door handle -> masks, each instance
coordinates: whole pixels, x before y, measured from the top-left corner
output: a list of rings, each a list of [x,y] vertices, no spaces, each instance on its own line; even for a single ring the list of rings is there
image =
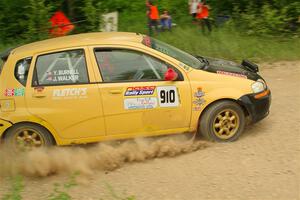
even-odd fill
[[[34,92],[33,97],[39,98],[43,98],[46,97],[46,94],[42,93],[35,93]]]
[[[121,94],[123,92],[120,90],[110,90],[109,93],[114,94]]]
[[[36,87],[35,89],[34,87],[34,91],[32,95],[32,96],[38,98],[42,98],[46,97],[46,94],[44,90],[44,87]]]

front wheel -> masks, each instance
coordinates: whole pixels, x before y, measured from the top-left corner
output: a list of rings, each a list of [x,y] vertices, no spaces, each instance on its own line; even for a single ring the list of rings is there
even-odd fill
[[[207,139],[211,141],[222,142],[229,142],[237,140],[242,133],[244,129],[245,125],[245,115],[241,107],[236,103],[231,101],[226,100],[220,101],[215,103],[208,108],[204,113],[200,120],[199,127],[200,134],[201,134]]]
[[[40,126],[33,124],[27,123],[23,123],[21,124],[17,124],[10,128],[7,133],[5,139],[5,143],[9,145],[12,145],[13,148],[20,149],[30,149],[42,147],[50,146],[54,144],[54,141],[51,135],[48,130]]]

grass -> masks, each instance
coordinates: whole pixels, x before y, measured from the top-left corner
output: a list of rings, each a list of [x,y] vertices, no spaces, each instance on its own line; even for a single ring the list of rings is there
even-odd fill
[[[237,32],[234,32],[230,30],[222,29],[215,30],[210,34],[203,34],[199,28],[195,27],[184,28],[176,27],[172,33],[166,32],[162,33],[157,36],[159,39],[175,46],[192,54],[200,55],[212,57],[216,57],[239,61],[246,58],[257,62],[266,61],[291,60],[299,60],[300,50],[300,38],[283,38],[267,37],[249,36],[245,36]]]
[[[70,194],[68,192],[70,189],[78,185],[76,181],[76,177],[80,174],[79,173],[75,173],[73,174],[72,174],[67,182],[63,184],[57,183],[54,184],[53,192],[48,196],[48,200],[71,200],[72,198]]]
[[[185,27],[180,25],[174,28],[172,32],[163,32],[155,36],[157,38],[192,54],[228,59],[238,61],[246,58],[258,62],[270,61],[289,60],[299,60],[300,50],[300,37],[274,37],[248,36],[244,35],[237,31],[226,28],[214,28],[211,34],[203,34],[199,27],[191,22],[190,26],[185,25]],[[140,22],[138,23],[133,23],[127,26],[121,24],[120,31],[126,31],[147,33],[146,25]],[[0,45],[0,52],[11,46],[18,46],[16,45]]]
[[[11,179],[11,188],[8,194],[4,195],[1,199],[2,200],[21,200],[22,198],[21,194],[24,188],[23,178],[21,176],[17,176]]]
[[[246,58],[258,62],[288,60],[300,60],[300,37],[290,36],[273,37],[271,36],[250,36],[243,34],[241,30],[236,30],[228,26],[218,27],[214,26],[211,34],[204,34],[198,25],[192,24],[190,18],[185,18],[183,17],[181,21],[175,21],[177,25],[172,32],[164,32],[157,35],[155,37],[163,41],[179,48],[192,54],[212,57],[223,58],[238,61]],[[146,26],[147,22],[145,16],[138,12],[133,14],[123,13],[120,17],[120,31],[139,32],[145,34],[149,33]]]
[[[53,191],[49,194],[47,200],[72,200],[72,196],[68,193],[70,193],[70,189],[74,188],[78,186],[76,179],[79,175],[79,173],[75,173],[70,176],[68,181],[64,183],[54,183],[53,187]],[[22,200],[22,193],[25,187],[24,181],[22,176],[16,176],[12,178],[11,179],[11,187],[7,194],[5,194],[2,198],[0,197],[1,200]],[[115,200],[135,200],[137,199],[133,196],[121,195],[116,192],[112,186],[107,183],[105,183],[107,189],[110,196],[110,199]],[[100,199],[103,200],[105,199]]]

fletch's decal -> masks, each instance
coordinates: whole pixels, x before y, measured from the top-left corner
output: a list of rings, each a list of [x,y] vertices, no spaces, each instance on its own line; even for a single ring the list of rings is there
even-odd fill
[[[67,88],[63,89],[57,89],[53,90],[53,97],[54,99],[65,98],[87,98],[87,88]]]
[[[146,97],[144,98],[129,98],[124,100],[124,108],[127,110],[146,109],[151,109],[156,108],[158,103],[157,102],[157,98],[153,97]]]
[[[205,100],[203,97],[205,96],[205,93],[203,92],[201,87],[198,87],[197,90],[198,91],[194,93],[194,96],[195,100],[193,100],[193,110],[197,111],[201,110],[202,105],[205,104],[206,101]]]
[[[125,96],[131,96],[148,95],[153,95],[154,93],[154,91],[156,87],[154,86],[142,86],[140,87],[128,87],[124,95]]]
[[[174,86],[165,86],[161,87],[157,87],[157,92],[159,100],[159,106],[162,107],[178,107],[179,105],[179,96],[177,90],[178,89]]]
[[[247,76],[242,74],[229,72],[223,71],[217,71],[217,74],[219,74],[231,76],[243,78],[247,79]]]
[[[16,96],[24,96],[25,94],[25,89],[23,88],[13,88],[9,89],[5,89],[4,94],[4,96],[10,97],[14,96],[18,97]]]

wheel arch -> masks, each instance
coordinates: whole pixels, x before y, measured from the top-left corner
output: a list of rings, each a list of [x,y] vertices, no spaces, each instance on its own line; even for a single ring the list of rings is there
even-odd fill
[[[206,111],[212,106],[217,103],[223,101],[230,101],[235,103],[241,107],[245,115],[245,117],[248,117],[249,115],[249,113],[245,106],[243,104],[239,103],[239,101],[235,99],[231,98],[224,98],[220,99],[217,99],[211,102],[205,106],[205,107],[200,114],[198,119],[197,132],[198,134],[199,130],[199,126],[201,119]]]
[[[17,125],[24,124],[29,124],[41,127],[47,130],[51,138],[53,139],[54,145],[57,145],[58,144],[58,140],[56,135],[51,131],[50,131],[48,127],[43,124],[35,122],[29,121],[21,121],[23,122],[18,122],[13,124],[5,130],[1,136],[0,140],[4,140],[7,135],[7,132],[12,128]]]

